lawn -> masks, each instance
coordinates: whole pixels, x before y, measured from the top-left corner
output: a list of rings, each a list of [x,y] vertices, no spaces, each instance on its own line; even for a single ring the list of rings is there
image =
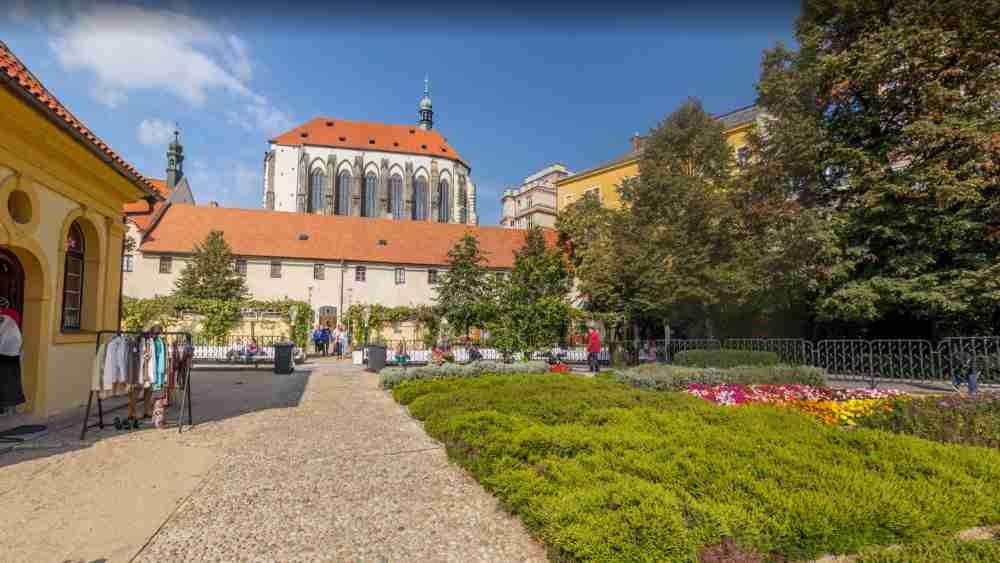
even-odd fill
[[[771,558],[805,559],[828,553],[855,553],[865,547],[933,540],[961,529],[1000,522],[1000,452],[991,449],[938,443],[885,431],[831,427],[801,413],[766,405],[722,407],[686,394],[644,391],[606,380],[586,379],[571,375],[508,375],[466,379],[446,379],[404,382],[393,389],[394,397],[425,423],[426,430],[446,445],[451,458],[466,468],[545,544],[554,560],[696,561],[706,547],[734,543],[741,549]]]

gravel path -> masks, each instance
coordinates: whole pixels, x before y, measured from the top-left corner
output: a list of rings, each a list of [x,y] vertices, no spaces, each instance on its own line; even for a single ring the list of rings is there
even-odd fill
[[[544,549],[530,537],[518,520],[502,511],[495,500],[461,469],[449,463],[441,445],[426,435],[420,426],[384,392],[377,388],[375,376],[339,364],[313,373],[298,406],[258,413],[253,434],[243,434],[240,443],[228,444],[225,452],[199,485],[140,552],[137,561],[198,560],[503,561],[545,561]]]

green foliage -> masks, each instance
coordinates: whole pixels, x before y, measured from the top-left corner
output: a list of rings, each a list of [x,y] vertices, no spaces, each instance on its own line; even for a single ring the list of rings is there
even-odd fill
[[[222,231],[212,230],[202,244],[196,244],[190,259],[176,282],[175,295],[182,298],[195,299],[207,299],[236,302],[245,298],[248,293],[245,278],[234,269],[234,258]]]
[[[128,331],[139,331],[146,330],[157,324],[166,326],[176,315],[176,299],[169,296],[146,299],[140,299],[128,297],[123,297],[122,324],[122,329]]]
[[[725,369],[696,367],[681,367],[669,365],[647,364],[619,371],[602,373],[601,377],[606,377],[633,387],[642,389],[668,391],[684,391],[692,384],[718,385],[727,384],[798,384],[822,387],[826,385],[826,372],[820,368],[805,366],[772,365],[768,366],[742,366]]]
[[[385,389],[391,389],[404,382],[408,381],[447,378],[472,378],[487,375],[503,375],[533,373],[543,373],[548,371],[548,365],[541,361],[533,361],[510,363],[501,363],[489,361],[478,361],[466,364],[445,363],[439,366],[430,365],[412,368],[388,367],[379,372],[379,385]]]
[[[991,539],[970,541],[954,538],[928,540],[909,545],[896,546],[889,548],[864,550],[855,561],[859,563],[936,563],[951,562],[974,563],[994,563],[1000,560],[1000,538],[995,537]]]
[[[478,239],[470,233],[466,233],[448,252],[448,270],[439,275],[435,296],[436,308],[441,316],[452,326],[463,333],[473,326],[481,326],[485,325],[484,313],[489,309],[483,306],[489,299],[490,285],[488,281],[488,271],[484,265],[486,258],[480,249]]]
[[[433,307],[423,305],[409,306],[388,307],[378,304],[367,305],[360,303],[351,305],[343,314],[342,323],[351,331],[352,339],[356,345],[366,342],[366,337],[374,340],[386,325],[398,322],[415,321],[418,325],[418,332],[422,331],[424,341],[430,348],[436,341],[440,320]],[[428,336],[432,337],[428,344]],[[367,313],[367,324],[365,320]]]
[[[718,350],[685,350],[674,355],[673,363],[680,366],[728,368],[739,366],[772,366],[780,363],[777,353],[762,351],[752,351],[725,349]]]
[[[547,298],[562,299],[571,289],[571,279],[567,269],[563,253],[556,249],[547,248],[542,228],[535,226],[526,230],[524,246],[515,252],[515,263],[509,278],[509,285],[516,298],[534,302]]]
[[[935,441],[1000,448],[1000,394],[983,393],[974,398],[958,396],[933,396],[895,400],[888,412],[878,412],[858,421],[861,426],[917,436]]]
[[[553,560],[592,561],[697,561],[700,549],[730,536],[747,551],[793,559],[813,558],[825,553],[853,553],[866,546],[914,542],[974,526],[1000,522],[1000,452],[931,442],[884,432],[826,427],[799,413],[767,406],[719,407],[683,394],[646,392],[605,381],[551,374],[407,382],[396,387],[393,394],[424,424],[427,431],[446,445],[449,456],[468,470],[547,546]]]

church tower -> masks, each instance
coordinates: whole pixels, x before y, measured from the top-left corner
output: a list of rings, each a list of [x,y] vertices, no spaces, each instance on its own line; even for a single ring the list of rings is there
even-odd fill
[[[418,124],[421,129],[426,130],[432,129],[433,125],[433,112],[430,94],[429,79],[425,76],[425,84],[423,97],[420,99],[418,115],[419,117]]]
[[[179,132],[175,128],[174,135],[174,140],[169,144],[167,154],[166,184],[168,188],[172,190],[183,177],[183,148],[179,141]]]

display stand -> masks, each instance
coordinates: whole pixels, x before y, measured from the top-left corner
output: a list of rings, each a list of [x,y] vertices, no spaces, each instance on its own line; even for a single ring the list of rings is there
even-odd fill
[[[175,379],[174,384],[162,387],[168,395],[182,384],[181,390],[180,407],[177,417],[178,433],[183,432],[183,420],[186,409],[188,427],[193,426],[193,419],[191,401],[191,375],[193,359],[185,366],[183,376],[179,373]],[[87,405],[80,435],[80,440],[84,440],[88,429],[96,427],[101,429],[105,428],[104,417],[105,411],[101,395],[102,391],[91,389],[88,396]],[[124,335],[140,337],[146,333],[139,331],[98,331],[95,352],[99,351],[103,336],[110,335]],[[193,340],[191,334],[186,332],[160,332],[159,336],[165,338],[180,338],[184,340],[187,346],[192,346]],[[95,396],[97,404],[97,422],[90,423],[90,418]],[[111,410],[117,410],[120,406]]]

